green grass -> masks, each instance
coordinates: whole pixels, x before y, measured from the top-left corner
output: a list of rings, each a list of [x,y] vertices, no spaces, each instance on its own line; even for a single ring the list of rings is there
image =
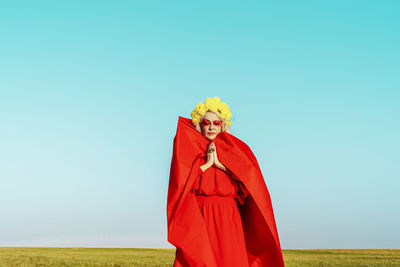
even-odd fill
[[[175,257],[175,249],[151,249],[129,248],[82,248],[78,247],[74,248],[32,247],[0,247],[0,267],[17,266],[21,267],[30,266],[116,266],[171,266]],[[285,262],[285,266],[289,267],[312,266],[333,266],[366,267],[400,266],[400,249],[310,249],[306,250],[283,250]]]
[[[285,266],[319,266],[323,267],[328,266],[363,267],[377,267],[396,266],[400,266],[400,249],[308,249],[306,250],[283,250],[283,253],[285,262]]]

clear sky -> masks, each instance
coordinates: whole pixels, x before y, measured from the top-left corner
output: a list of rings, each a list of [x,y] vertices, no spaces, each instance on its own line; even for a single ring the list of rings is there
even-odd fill
[[[400,167],[400,34],[399,1],[287,1],[283,2],[251,1],[10,1],[1,4],[0,18],[0,246],[173,247],[167,241],[166,204],[172,145],[179,116],[190,117],[190,111],[207,97],[219,96],[232,110],[232,133],[250,146],[258,160],[271,196],[282,248],[400,248]]]

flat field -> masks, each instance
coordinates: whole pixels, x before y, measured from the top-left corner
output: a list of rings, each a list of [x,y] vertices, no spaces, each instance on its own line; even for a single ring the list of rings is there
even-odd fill
[[[175,249],[154,249],[132,248],[93,248],[71,247],[62,248],[58,247],[0,247],[0,267],[16,266],[21,267],[41,266],[45,267],[50,266],[120,266],[171,266],[175,257]],[[400,266],[400,249],[318,249],[292,250],[284,249],[283,253],[286,267],[319,266],[317,267],[328,266],[365,267],[373,267]]]

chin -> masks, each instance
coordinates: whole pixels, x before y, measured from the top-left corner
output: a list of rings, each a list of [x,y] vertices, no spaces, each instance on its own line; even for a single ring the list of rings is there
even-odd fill
[[[212,136],[208,136],[206,133],[205,137],[210,140],[211,140],[215,139],[218,134]]]

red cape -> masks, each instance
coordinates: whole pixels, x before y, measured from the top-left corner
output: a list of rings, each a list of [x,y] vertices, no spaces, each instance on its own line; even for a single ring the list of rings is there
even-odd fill
[[[207,229],[195,197],[191,190],[202,161],[199,159],[204,155],[210,141],[195,129],[190,119],[179,116],[177,130],[174,140],[167,203],[168,237],[168,241],[177,248],[174,267],[183,266],[208,266],[217,267],[208,236]],[[226,132],[221,132],[213,141],[216,146],[219,160],[229,170],[233,178],[242,182],[249,192],[243,205],[239,205],[239,210],[241,215],[250,267],[266,266],[277,267],[284,266],[284,263],[274,216],[270,196],[256,158],[248,146],[241,140]]]

